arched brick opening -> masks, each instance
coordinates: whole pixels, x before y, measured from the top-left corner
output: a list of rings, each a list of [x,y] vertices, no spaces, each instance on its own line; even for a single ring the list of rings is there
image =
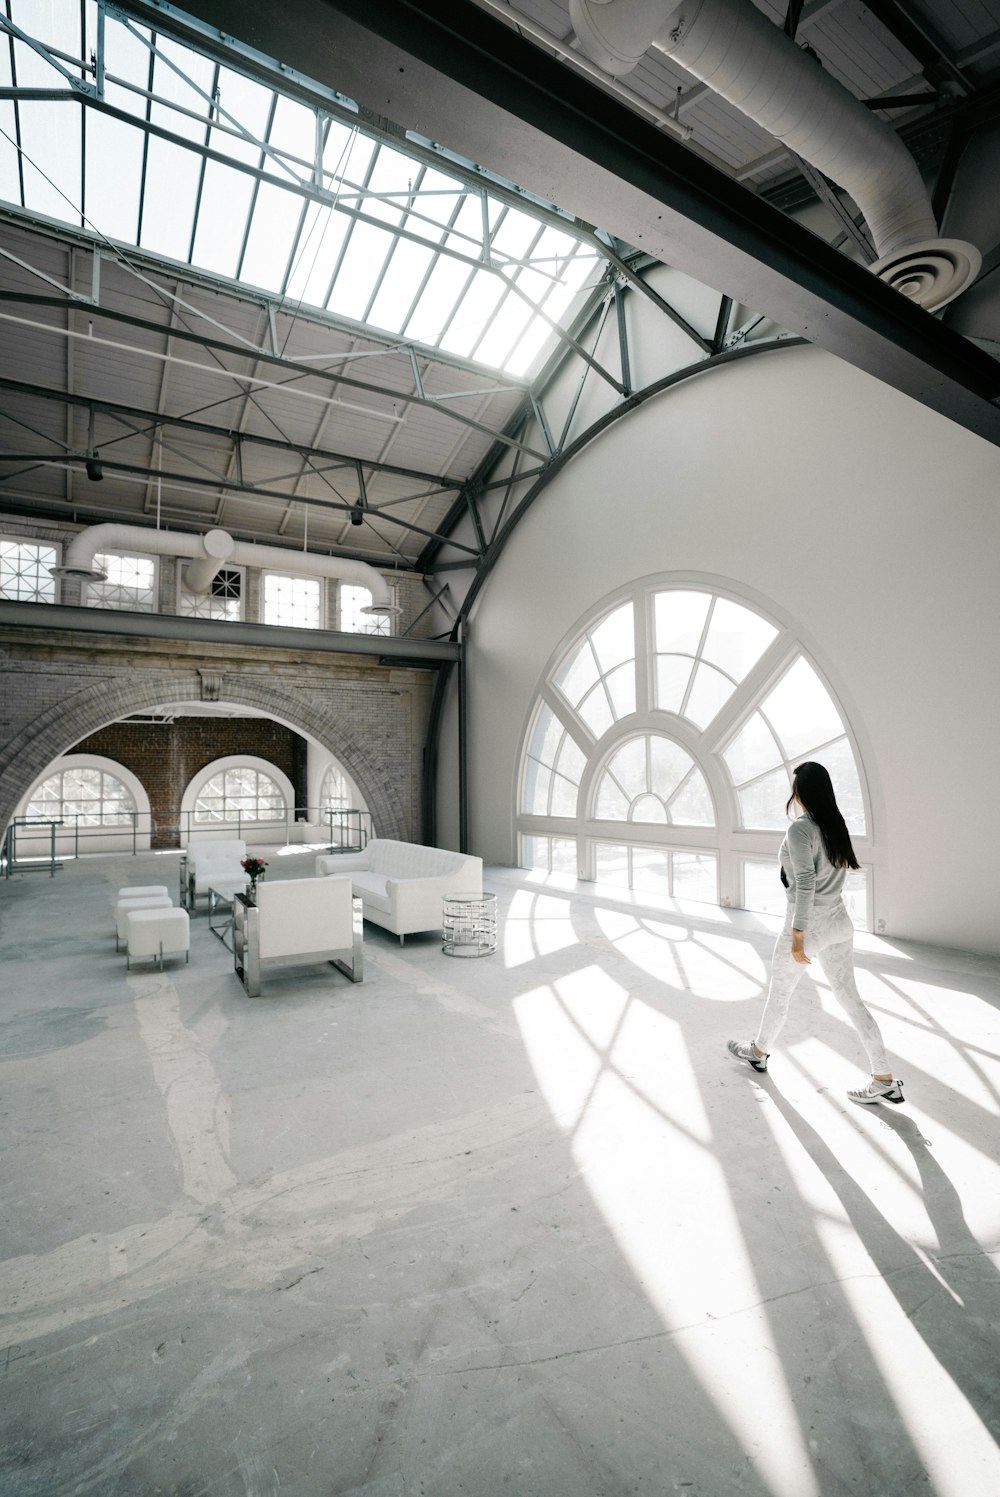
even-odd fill
[[[201,696],[201,679],[197,670],[173,672],[124,672],[90,685],[44,711],[0,749],[0,828],[7,826],[21,798],[49,764],[78,741],[119,718],[172,702],[197,701]],[[267,682],[235,673],[226,673],[219,700],[222,704],[255,708],[314,740],[348,766],[371,811],[376,835],[399,838],[407,837],[407,818],[395,779],[355,734],[345,731],[336,712]]]

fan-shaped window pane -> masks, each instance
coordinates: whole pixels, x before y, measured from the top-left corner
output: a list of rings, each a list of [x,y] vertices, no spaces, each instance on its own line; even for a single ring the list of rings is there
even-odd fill
[[[692,762],[690,756],[672,740],[659,736],[650,738],[650,768],[652,788],[665,801],[669,799],[691,768]]]
[[[646,794],[636,798],[631,808],[630,819],[637,822],[656,823],[666,823],[668,819],[666,809],[661,801],[656,795]]]
[[[717,598],[702,653],[704,658],[721,668],[737,682],[741,681],[777,635],[777,629],[755,613],[726,599]]]
[[[724,752],[724,757],[734,782],[738,785],[765,773],[782,761],[781,751],[763,718],[756,712],[747,722],[734,740]]]
[[[572,738],[566,735],[556,761],[555,766],[559,774],[571,781],[574,785],[578,785],[586,766],[586,757]]]
[[[734,690],[733,684],[724,674],[703,663],[698,666],[684,715],[703,729],[712,721]]]
[[[599,682],[591,691],[577,709],[581,717],[596,737],[602,736],[613,724],[614,718],[603,683]]]
[[[707,786],[699,770],[695,769],[668,807],[671,820],[676,824],[704,826],[711,826],[715,824],[715,817],[711,799]]]
[[[602,779],[598,794],[595,814],[598,820],[628,820],[630,801],[610,777],[606,774]]]
[[[804,658],[800,657],[762,704],[761,709],[778,736],[787,759],[791,760],[809,750],[843,735],[844,727],[827,690]]]
[[[863,798],[858,770],[849,741],[846,737],[822,749],[816,756],[817,761],[823,764],[830,774],[839,807],[851,833],[860,836],[866,834],[866,823]]]
[[[538,713],[530,744],[529,753],[542,763],[550,765],[554,763],[562,737],[565,731],[561,723],[548,706],[543,704]]]
[[[608,771],[615,779],[630,799],[646,792],[649,788],[647,765],[647,740],[643,738],[635,738],[624,745],[615,753],[608,765]]]
[[[552,776],[551,815],[564,817],[575,816],[577,808],[577,787],[558,774]]]
[[[781,768],[738,791],[742,825],[747,828],[760,829],[786,829],[788,822],[785,806],[790,793],[790,777],[785,769]]]
[[[589,635],[602,671],[607,672],[635,656],[633,606],[629,603],[617,609],[601,622]]]
[[[579,780],[586,763],[585,757],[547,704],[541,704],[532,733],[530,752],[525,763],[522,809],[530,815],[575,815]],[[553,765],[559,772],[553,774]]]
[[[693,661],[690,657],[674,655],[660,655],[657,660],[657,684],[656,705],[660,710],[672,712],[679,715],[692,670]]]
[[[636,691],[634,662],[630,661],[612,672],[606,679],[606,686],[610,695],[615,718],[619,719],[636,711]]]
[[[711,600],[711,594],[677,591],[657,593],[655,600],[655,631],[657,652],[696,654],[700,643]]]
[[[599,678],[600,671],[589,642],[585,640],[555,675],[555,684],[574,707]]]

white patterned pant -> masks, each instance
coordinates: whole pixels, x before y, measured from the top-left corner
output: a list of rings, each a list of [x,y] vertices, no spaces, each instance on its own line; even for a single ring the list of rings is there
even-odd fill
[[[805,953],[819,962],[835,996],[853,1025],[866,1051],[873,1074],[889,1074],[890,1068],[879,1026],[861,999],[854,977],[853,954],[853,926],[844,904],[840,900],[833,906],[814,906],[811,925],[805,934]],[[785,1022],[792,994],[808,968],[793,960],[791,953],[791,929],[792,911],[790,907],[783,929],[777,940],[773,954],[769,990],[756,1041],[759,1050],[769,1053]]]

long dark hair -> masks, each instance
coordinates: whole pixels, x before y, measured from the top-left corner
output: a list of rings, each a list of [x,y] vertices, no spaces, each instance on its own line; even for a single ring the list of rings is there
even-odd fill
[[[790,814],[796,796],[819,828],[827,857],[834,867],[858,870],[860,866],[856,858],[847,826],[837,804],[830,776],[825,766],[815,762],[806,762],[796,767],[793,773],[792,794],[786,805],[786,813]]]

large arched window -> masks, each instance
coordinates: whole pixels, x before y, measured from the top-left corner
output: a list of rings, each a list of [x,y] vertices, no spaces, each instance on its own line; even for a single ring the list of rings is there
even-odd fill
[[[60,823],[55,834],[55,850],[59,856],[73,856],[83,852],[148,851],[152,827],[149,798],[138,776],[117,761],[100,755],[71,753],[52,761],[19,804],[15,818],[18,855],[26,860],[49,855],[52,845],[51,822]]]
[[[116,826],[131,825],[136,806],[133,796],[118,777],[104,769],[85,764],[78,766],[68,766],[48,776],[32,790],[26,803],[24,814],[29,817],[68,822],[77,820],[81,826]]]
[[[795,631],[716,587],[664,581],[639,583],[598,611],[556,655],[541,682],[522,751],[517,821],[522,864],[639,889],[765,910],[782,908],[783,892],[776,885],[775,853],[787,820],[784,809],[794,764],[814,758],[828,767],[859,853],[870,860],[870,814],[855,748],[840,708]],[[868,879],[864,873],[849,882],[849,900],[858,923],[866,923]]]

